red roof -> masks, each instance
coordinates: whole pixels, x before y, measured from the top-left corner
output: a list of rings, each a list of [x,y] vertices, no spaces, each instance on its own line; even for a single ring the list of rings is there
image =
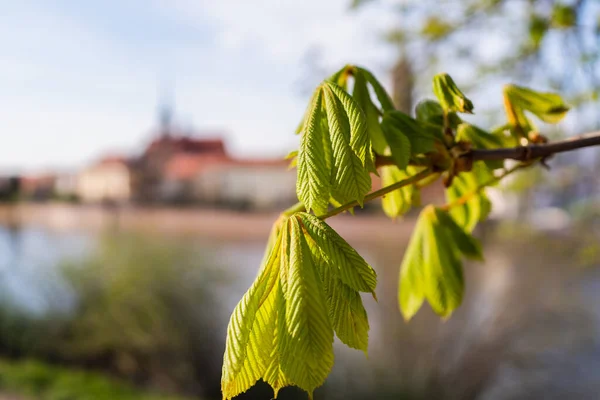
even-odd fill
[[[210,168],[219,167],[276,167],[287,168],[289,161],[282,159],[248,159],[242,160],[236,159],[232,159],[226,156],[195,154],[189,154],[181,153],[175,155],[170,159],[165,168],[165,175],[167,179],[183,180],[188,179]]]
[[[146,154],[164,149],[169,151],[199,154],[226,154],[223,140],[219,138],[211,139],[198,139],[185,136],[163,136],[152,141],[145,151]]]
[[[223,155],[207,155],[193,154],[179,153],[170,158],[165,167],[164,174],[167,179],[180,180],[184,180],[189,179],[196,175],[206,168],[217,165],[229,163],[229,159]]]

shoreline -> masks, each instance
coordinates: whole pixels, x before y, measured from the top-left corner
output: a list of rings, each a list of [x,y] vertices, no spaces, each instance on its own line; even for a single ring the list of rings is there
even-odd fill
[[[280,212],[240,212],[216,209],[132,206],[117,208],[87,205],[76,205],[60,203],[23,203],[12,205],[0,205],[0,225],[17,227],[24,226],[37,226],[56,231],[90,231],[95,232],[116,229],[130,230],[173,235],[190,235],[209,238],[245,241],[263,241],[267,237],[273,223]],[[348,241],[372,242],[384,238],[395,237],[399,240],[407,239],[415,222],[413,217],[409,216],[403,220],[393,222],[382,214],[359,215],[355,217],[346,214],[331,218],[328,222]]]

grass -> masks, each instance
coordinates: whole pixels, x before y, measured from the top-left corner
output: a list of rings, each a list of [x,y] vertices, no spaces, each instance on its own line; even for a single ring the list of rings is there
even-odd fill
[[[23,396],[28,399],[47,400],[187,400],[181,397],[153,394],[140,390],[118,380],[110,378],[98,373],[76,370],[53,366],[36,361],[12,361],[0,360],[0,392],[6,392],[14,395]]]

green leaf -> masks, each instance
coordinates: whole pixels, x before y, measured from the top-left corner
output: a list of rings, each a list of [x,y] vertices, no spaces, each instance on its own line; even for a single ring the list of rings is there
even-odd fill
[[[436,134],[432,133],[432,128],[436,130],[441,134],[440,130],[424,123],[421,123],[407,115],[399,111],[392,111],[390,112],[386,112],[383,119],[384,122],[394,126],[409,139],[411,146],[411,154],[414,155],[426,153],[434,150],[435,146],[435,138]]]
[[[473,103],[463,94],[449,75],[445,73],[434,75],[433,82],[433,90],[440,103],[440,104],[446,113],[453,112],[472,113],[473,109]]]
[[[367,165],[367,158],[372,157],[369,137],[367,129],[366,117],[354,99],[342,88],[337,85],[330,82],[325,82],[326,87],[336,96],[342,106],[345,113],[346,113],[350,128],[350,145],[352,149],[364,165]]]
[[[475,238],[456,223],[453,218],[449,216],[447,212],[436,208],[436,216],[439,222],[447,231],[451,240],[459,251],[462,254],[466,257],[471,259],[483,261],[483,256],[481,246],[479,242]]]
[[[558,94],[538,92],[530,89],[514,85],[506,85],[504,89],[505,96],[512,106],[517,115],[517,122],[525,123],[521,120],[525,117],[522,114],[523,110],[531,112],[544,122],[555,124],[561,121],[569,110],[569,108]]]
[[[367,262],[340,236],[327,223],[308,213],[297,213],[304,227],[312,239],[318,247],[320,255],[346,285],[355,290],[363,292],[368,292],[374,295],[377,282],[377,277],[375,272]]]
[[[416,224],[404,256],[400,270],[399,287],[399,306],[405,320],[408,321],[416,314],[421,307],[425,298],[424,279],[424,256],[427,249],[424,248],[424,239],[425,225],[429,222],[424,218],[420,217]]]
[[[447,317],[461,304],[464,291],[464,282],[461,257],[465,257],[478,260],[482,260],[481,248],[478,242],[461,228],[456,223],[446,212],[431,205],[423,209],[419,217],[403,259],[400,275],[399,292],[399,306],[405,319],[409,320],[417,313],[426,298],[434,311],[443,317]]]
[[[275,240],[256,280],[233,311],[227,330],[226,350],[224,355],[222,380],[221,385],[224,399],[232,398],[249,389],[261,376],[266,369],[266,349],[270,348],[267,338],[260,334],[252,334],[261,331],[264,326],[261,322],[272,313],[272,303],[271,294],[276,291],[277,279],[279,272],[279,254],[281,246],[281,234]]]
[[[424,241],[423,246],[427,250],[424,257],[425,294],[432,309],[440,316],[447,317],[461,304],[464,291],[464,280],[462,270],[462,265],[458,256],[452,245],[451,239],[447,232],[437,219],[434,207],[430,206],[423,210],[424,217],[428,219],[429,223],[425,225]]]
[[[411,144],[407,136],[394,125],[384,118],[382,125],[383,131],[390,148],[392,158],[396,164],[397,168],[404,169],[408,166],[411,156]]]
[[[346,112],[352,106],[344,107],[337,90],[333,90],[333,84],[328,84],[324,89],[324,94],[328,124],[331,138],[334,169],[332,179],[333,193],[336,200],[343,203],[355,200],[362,204],[364,197],[369,191],[371,187],[371,179],[368,171],[359,157],[351,146],[352,136],[359,134],[355,128],[353,133],[352,123],[356,123],[356,118],[349,120]]]
[[[339,70],[328,78],[327,80],[341,87],[345,90],[346,90],[347,86],[347,80],[349,72],[354,68],[350,65],[346,65]]]
[[[422,124],[429,124],[437,126],[443,129],[445,123],[444,118],[444,111],[439,102],[427,99],[418,103],[416,107],[416,119]],[[447,115],[449,125],[452,129],[456,129],[458,125],[462,122],[461,118],[454,112],[449,112]]]
[[[415,198],[415,192],[419,191],[415,185],[406,185],[383,196],[382,201],[382,207],[386,215],[391,218],[394,219],[401,216],[410,210],[412,204]],[[419,172],[419,169],[414,167],[409,167],[404,171],[395,166],[383,166],[381,170],[382,186],[384,187],[406,179]]]
[[[468,172],[462,172],[454,177],[452,185],[446,189],[446,197],[448,202],[452,203],[467,196],[467,199],[463,205],[458,205],[451,208],[450,213],[459,226],[463,227],[468,232],[472,232],[478,222],[485,220],[491,210],[491,203],[486,194],[484,189],[479,189],[479,186],[491,181],[494,177],[482,161],[474,162],[472,171]]]
[[[305,205],[308,210],[313,210],[317,213],[326,213],[331,187],[331,160],[328,160],[331,147],[327,133],[323,128],[322,120],[325,117],[322,110],[323,88],[319,87],[316,91],[309,106],[306,119],[305,130],[302,136],[297,158],[297,185],[296,190],[298,197]]]
[[[373,149],[379,154],[384,154],[387,144],[380,125],[380,117],[379,112],[375,105],[372,103],[367,86],[367,82],[362,72],[359,69],[354,76],[354,80],[353,97],[366,116],[367,128]]]
[[[491,134],[476,126],[468,123],[461,123],[458,127],[456,134],[456,141],[465,141],[470,142],[473,148],[478,149],[491,149],[504,147],[507,141],[504,136],[496,135]],[[490,160],[484,162],[490,169],[498,169],[504,166],[504,160]]]
[[[290,235],[290,242],[288,271],[282,275],[283,296],[285,301],[285,332],[284,350],[281,356],[281,369],[287,379],[312,395],[313,390],[323,384],[331,369],[334,361],[333,348],[333,328],[331,327],[324,290],[310,251],[297,218],[293,217],[288,220]]]
[[[327,298],[329,309],[329,315],[335,332],[340,341],[352,348],[362,350],[366,355],[368,348],[368,336],[369,326],[367,314],[365,310],[359,293],[342,282],[337,273],[321,257],[318,263],[321,278]],[[319,254],[316,248],[312,254]]]
[[[357,71],[361,73],[369,83],[372,87],[381,106],[384,111],[390,111],[395,109],[393,102],[387,92],[380,83],[374,76],[371,72],[361,67],[356,67]]]
[[[426,99],[419,102],[417,105],[415,110],[416,114],[416,119],[420,121],[432,123],[443,126],[443,119],[444,111],[439,102],[430,99]]]

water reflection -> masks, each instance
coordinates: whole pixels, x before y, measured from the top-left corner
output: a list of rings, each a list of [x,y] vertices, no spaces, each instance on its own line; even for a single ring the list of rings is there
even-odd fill
[[[66,258],[79,258],[84,256],[90,249],[93,244],[91,235],[80,232],[53,232],[42,228],[13,226],[0,226],[0,294],[3,304],[9,304],[30,313],[42,314],[52,309],[67,309],[73,302],[73,296],[57,268],[60,261]]]
[[[247,240],[218,240],[192,235],[150,235],[113,231],[106,233],[56,232],[36,227],[0,228],[0,292],[2,309],[19,310],[34,316],[18,325],[22,331],[5,329],[9,320],[3,316],[0,349],[5,353],[27,355],[88,367],[102,368],[142,384],[172,391],[200,394],[207,398],[218,398],[221,361],[226,326],[230,312],[254,278],[263,250],[262,238]],[[495,230],[487,233],[486,264],[469,264],[466,273],[468,291],[464,305],[447,321],[441,321],[427,309],[421,311],[409,325],[402,321],[396,301],[398,268],[407,236],[389,238],[375,244],[350,233],[351,240],[379,274],[378,303],[365,296],[364,300],[371,323],[369,358],[336,342],[336,365],[325,386],[317,391],[318,397],[332,399],[394,398],[479,399],[544,398],[594,398],[600,388],[594,373],[600,365],[600,306],[598,258],[585,261],[586,268],[578,267],[576,255],[583,245],[576,234],[558,237]],[[242,398],[269,398],[269,391],[260,385]],[[295,389],[285,389],[281,399],[299,397]],[[16,334],[28,338],[25,345],[8,337]]]

